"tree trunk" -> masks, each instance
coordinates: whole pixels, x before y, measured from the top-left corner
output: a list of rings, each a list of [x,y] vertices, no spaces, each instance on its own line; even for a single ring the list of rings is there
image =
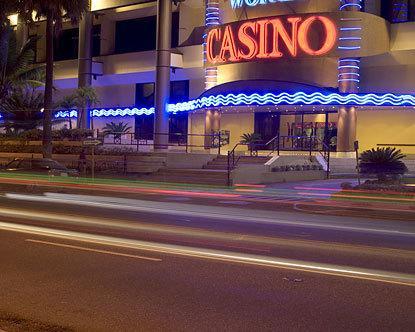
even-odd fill
[[[5,76],[6,72],[6,68],[8,57],[8,49],[10,30],[10,26],[7,24],[0,24],[0,73],[1,77],[0,78],[0,82],[4,81]],[[5,97],[6,91],[4,88],[4,86],[0,85],[0,101]]]
[[[44,101],[43,124],[43,158],[52,158],[52,112],[53,104],[52,106],[53,94],[53,54],[54,24],[50,14],[48,15],[46,23],[46,75],[45,86]]]

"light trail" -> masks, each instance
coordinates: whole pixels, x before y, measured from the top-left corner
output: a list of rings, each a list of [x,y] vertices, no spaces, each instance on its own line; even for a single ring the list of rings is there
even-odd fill
[[[406,236],[415,237],[415,231],[402,231],[394,229],[355,226],[351,226],[342,224],[329,224],[325,222],[305,221],[298,220],[293,221],[270,216],[262,217],[258,216],[264,212],[256,210],[250,211],[256,215],[254,216],[247,215],[248,211],[243,209],[216,207],[213,209],[212,207],[193,204],[187,204],[156,202],[110,197],[79,195],[71,195],[52,193],[46,193],[46,196],[42,196],[15,194],[7,193],[6,197],[17,200],[24,201],[70,204],[78,206],[84,206],[117,210],[163,214],[173,216],[184,216],[201,218],[213,220],[256,223],[275,225],[283,225],[334,230],[349,231],[363,233],[369,233]]]
[[[65,248],[82,251],[85,251],[97,253],[110,255],[130,258],[146,260],[157,262],[161,262],[162,260],[163,259],[142,256],[123,253],[104,250],[95,249],[84,247],[71,245],[60,243],[31,239],[27,239],[24,241],[28,242],[47,245]]]
[[[359,268],[329,264],[323,264],[312,262],[239,253],[217,250],[158,243],[128,239],[124,239],[106,236],[81,233],[27,225],[19,225],[2,222],[0,222],[0,229],[14,232],[54,238],[98,245],[110,246],[135,250],[161,253],[165,254],[227,262],[267,267],[281,269],[295,270],[304,272],[372,281],[402,285],[415,287],[415,275],[393,272]]]

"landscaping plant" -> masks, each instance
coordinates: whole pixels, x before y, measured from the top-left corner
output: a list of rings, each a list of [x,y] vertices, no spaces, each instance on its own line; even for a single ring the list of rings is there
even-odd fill
[[[241,136],[241,140],[240,143],[248,146],[248,149],[251,155],[252,155],[256,144],[261,141],[261,135],[257,133],[245,133]]]
[[[103,128],[104,136],[113,135],[115,140],[116,139],[121,139],[121,135],[128,133],[131,129],[131,128],[128,124],[128,123],[121,122],[117,123],[112,122],[108,123],[107,123],[105,127]]]
[[[375,174],[377,177],[379,182],[385,182],[392,179],[395,179],[407,172],[408,170],[402,159],[406,156],[400,152],[402,151],[395,148],[387,147],[385,148],[380,148],[367,150],[363,152],[360,157],[360,172],[363,174]]]

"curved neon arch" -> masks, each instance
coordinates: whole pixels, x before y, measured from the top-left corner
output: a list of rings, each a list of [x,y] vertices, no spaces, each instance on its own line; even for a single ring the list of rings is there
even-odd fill
[[[278,94],[270,93],[261,94],[257,93],[249,94],[242,93],[238,94],[214,95],[200,98],[180,103],[170,104],[168,111],[174,113],[185,111],[191,111],[211,107],[234,106],[269,105],[331,105],[335,106],[342,105],[367,106],[415,106],[415,96],[411,95],[397,95],[389,93],[385,94],[342,94],[336,93],[324,94],[319,92],[311,93],[300,92],[292,93],[283,92]],[[147,108],[125,107],[127,108],[91,109],[91,117],[105,117],[124,116],[149,115],[154,113],[154,107]],[[60,111],[55,114],[55,118],[69,118],[77,116],[77,110],[68,110],[66,111]]]

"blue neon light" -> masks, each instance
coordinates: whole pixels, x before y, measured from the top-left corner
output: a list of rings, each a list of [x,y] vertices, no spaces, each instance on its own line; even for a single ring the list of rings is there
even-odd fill
[[[345,50],[356,50],[362,48],[359,46],[338,46],[338,49]]]
[[[415,96],[411,95],[377,94],[341,94],[337,93],[325,94],[318,92],[310,94],[304,92],[290,93],[283,92],[278,94],[269,93],[263,94],[231,94],[210,96],[179,103],[169,105],[168,112],[175,113],[185,111],[192,111],[212,107],[237,106],[262,105],[344,105],[367,106],[415,106]],[[94,109],[90,111],[92,117],[105,117],[124,116],[149,115],[154,113],[154,108],[112,108],[110,109]],[[65,118],[76,117],[77,111],[73,110],[71,111],[61,111],[55,114],[55,118]]]

